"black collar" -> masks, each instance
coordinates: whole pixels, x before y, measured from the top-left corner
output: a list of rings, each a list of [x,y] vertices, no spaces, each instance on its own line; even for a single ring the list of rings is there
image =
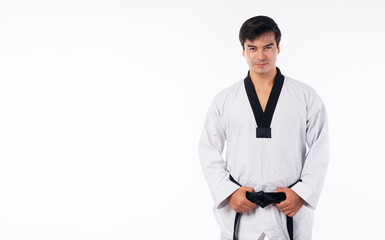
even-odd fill
[[[278,67],[276,67],[277,73],[275,77],[272,89],[270,93],[268,101],[266,105],[265,112],[263,112],[261,105],[259,100],[253,83],[250,77],[250,71],[248,71],[248,76],[244,79],[244,83],[247,94],[257,125],[257,131],[256,138],[271,138],[271,129],[270,127],[273,115],[279,98],[280,94],[284,81],[284,77],[281,73]]]

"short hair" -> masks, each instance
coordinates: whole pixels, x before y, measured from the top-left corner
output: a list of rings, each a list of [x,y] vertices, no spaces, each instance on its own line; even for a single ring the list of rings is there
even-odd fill
[[[245,49],[244,44],[246,40],[253,41],[258,37],[266,33],[270,32],[274,33],[277,46],[279,45],[281,38],[281,32],[276,23],[272,18],[265,16],[259,15],[261,16],[256,16],[249,19],[244,22],[240,29],[239,35],[239,39],[241,43],[243,49]]]

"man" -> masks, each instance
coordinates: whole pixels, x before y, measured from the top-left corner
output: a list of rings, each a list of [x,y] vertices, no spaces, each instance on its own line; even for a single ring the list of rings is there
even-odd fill
[[[281,33],[276,23],[270,17],[258,16],[247,20],[241,27],[239,37],[243,49],[242,53],[246,59],[250,69],[246,78],[237,82],[216,95],[208,111],[199,143],[199,154],[203,172],[207,181],[215,203],[214,213],[221,230],[221,240],[233,239],[246,240],[267,238],[272,240],[285,239],[308,240],[312,238],[313,211],[316,207],[323,185],[329,160],[329,144],[327,115],[323,102],[314,90],[306,84],[281,74],[280,70],[276,66],[276,60],[279,53]],[[260,199],[260,206],[252,199],[251,195]],[[272,204],[265,206],[261,204],[270,199]],[[221,157],[226,143],[226,158]],[[267,196],[272,196],[272,200]]]

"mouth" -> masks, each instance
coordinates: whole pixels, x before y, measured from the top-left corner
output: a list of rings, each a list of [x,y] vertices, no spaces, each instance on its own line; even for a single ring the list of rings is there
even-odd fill
[[[261,63],[259,64],[255,64],[259,67],[262,67],[268,64],[266,63]]]

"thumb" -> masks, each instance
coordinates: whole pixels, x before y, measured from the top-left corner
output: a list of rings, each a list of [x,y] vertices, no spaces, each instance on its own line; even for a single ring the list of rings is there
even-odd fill
[[[251,187],[245,187],[245,191],[250,192],[254,192],[254,189]]]
[[[281,187],[279,187],[274,191],[277,192],[286,192],[286,189]]]

